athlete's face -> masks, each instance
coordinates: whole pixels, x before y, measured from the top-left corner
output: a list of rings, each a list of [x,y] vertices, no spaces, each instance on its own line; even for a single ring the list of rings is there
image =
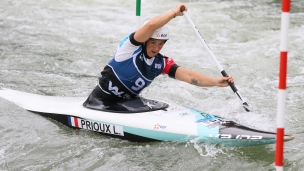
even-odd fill
[[[159,53],[166,41],[167,40],[161,40],[150,38],[146,43],[146,50],[147,54],[149,57],[153,57],[157,55]]]

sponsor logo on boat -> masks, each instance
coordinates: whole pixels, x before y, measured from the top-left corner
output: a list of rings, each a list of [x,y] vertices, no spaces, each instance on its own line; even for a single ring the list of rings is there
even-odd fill
[[[230,134],[219,134],[214,138],[229,139],[252,139],[250,140],[258,139],[262,139],[263,137],[264,136],[252,135],[238,135],[234,136]],[[212,137],[211,133],[210,136],[211,137]]]
[[[205,118],[215,118],[215,116],[212,116],[209,114],[201,112],[198,112]],[[217,116],[216,118],[218,118]]]
[[[182,116],[191,115],[189,113],[183,112],[185,113],[181,113],[178,115]]]
[[[76,117],[68,116],[68,124],[73,127],[83,129],[89,130],[97,132],[105,133],[110,134],[124,136],[123,127],[121,126],[104,123],[93,121],[88,120],[81,118]]]
[[[214,122],[218,121],[219,118],[217,117],[208,117],[210,118],[205,118],[197,120],[196,119],[196,123],[205,123],[211,121],[209,122]]]
[[[232,121],[222,120],[224,119],[220,118],[215,116],[215,117],[206,118],[197,120],[196,119],[196,123],[200,123],[207,124],[207,127],[212,128],[220,125],[228,127],[234,126],[236,124]]]
[[[156,124],[154,124],[154,129],[166,129],[167,126],[161,125],[158,123]]]
[[[224,123],[225,122],[220,119],[221,118],[215,117],[206,117],[208,118],[204,118],[202,119],[196,120],[196,123],[203,124],[207,125],[208,128],[213,128],[220,125]]]

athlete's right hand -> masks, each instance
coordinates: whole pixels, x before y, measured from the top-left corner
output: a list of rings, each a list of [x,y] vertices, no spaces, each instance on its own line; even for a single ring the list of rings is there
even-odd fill
[[[173,11],[176,13],[176,16],[183,16],[183,13],[181,12],[185,11],[189,10],[188,9],[185,4],[178,4]]]

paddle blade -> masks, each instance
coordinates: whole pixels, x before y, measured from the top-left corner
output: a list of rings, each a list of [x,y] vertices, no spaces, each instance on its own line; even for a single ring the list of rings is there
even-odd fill
[[[243,102],[243,106],[246,111],[248,112],[252,111],[249,109],[249,104],[248,106],[247,102]]]

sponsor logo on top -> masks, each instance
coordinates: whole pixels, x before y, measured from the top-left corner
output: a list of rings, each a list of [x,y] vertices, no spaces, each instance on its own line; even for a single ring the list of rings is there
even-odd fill
[[[121,126],[104,123],[93,121],[88,120],[81,118],[76,117],[68,116],[68,122],[69,126],[77,128],[89,130],[97,132],[105,133],[110,134],[122,136],[124,136],[123,127]]]
[[[155,68],[157,69],[161,69],[161,64],[155,64]]]

